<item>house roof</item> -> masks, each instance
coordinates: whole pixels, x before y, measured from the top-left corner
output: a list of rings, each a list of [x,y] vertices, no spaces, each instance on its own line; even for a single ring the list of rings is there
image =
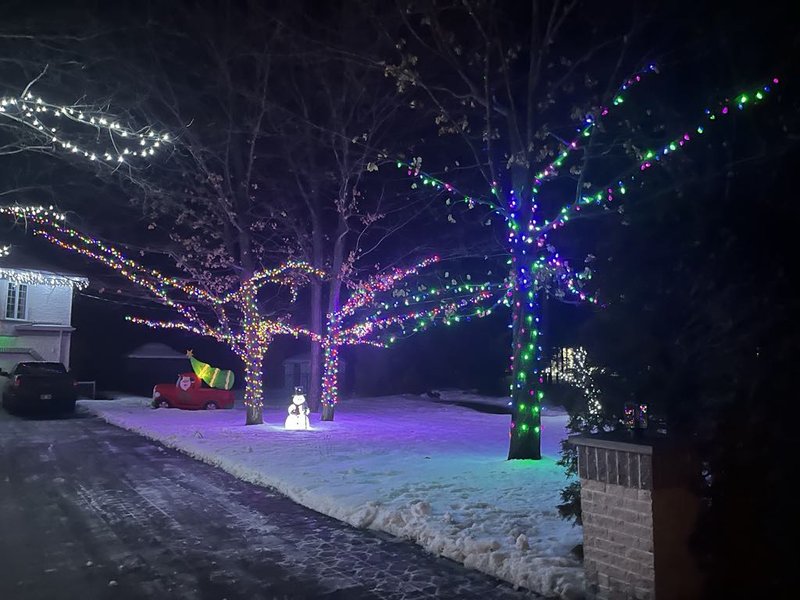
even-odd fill
[[[153,342],[143,344],[126,355],[126,358],[137,359],[175,359],[188,360],[186,354],[178,352],[164,343]]]
[[[28,253],[23,249],[15,245],[11,249],[10,254],[0,257],[0,278],[7,279],[21,283],[30,283],[57,286],[73,286],[83,290],[88,284],[88,278],[56,267]]]
[[[81,274],[66,270],[52,263],[42,259],[23,247],[13,243],[9,256],[0,257],[0,268],[4,268],[31,271],[35,271],[69,277],[82,277]]]

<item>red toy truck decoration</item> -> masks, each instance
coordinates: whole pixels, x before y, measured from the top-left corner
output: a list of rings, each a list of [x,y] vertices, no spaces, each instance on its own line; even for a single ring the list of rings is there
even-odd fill
[[[199,410],[200,409],[212,410],[220,408],[233,408],[234,402],[234,394],[231,390],[216,389],[204,387],[201,379],[194,373],[181,373],[175,384],[157,384],[153,389],[153,396],[152,403],[155,408],[174,408]]]

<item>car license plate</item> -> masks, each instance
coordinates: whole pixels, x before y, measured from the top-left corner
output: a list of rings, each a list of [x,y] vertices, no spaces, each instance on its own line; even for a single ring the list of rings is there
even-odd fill
[[[44,400],[48,400],[52,399],[52,395],[50,394],[42,394],[41,396],[40,394],[40,399]]]

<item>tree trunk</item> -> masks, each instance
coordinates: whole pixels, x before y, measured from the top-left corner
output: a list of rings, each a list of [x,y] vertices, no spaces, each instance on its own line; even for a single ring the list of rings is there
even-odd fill
[[[347,230],[346,222],[340,213],[336,242],[334,246],[332,268],[332,275],[329,288],[328,307],[328,320],[326,334],[330,336],[336,334],[336,330],[340,322],[331,320],[333,315],[338,315],[340,308],[342,281],[342,269],[343,265]],[[321,420],[326,421],[334,421],[335,404],[338,399],[338,383],[334,381],[332,386],[328,386],[333,395],[326,396],[323,391],[322,405],[323,409]],[[335,373],[338,379],[339,360],[338,355],[338,347],[326,345],[325,350],[324,367],[325,375],[330,372]],[[335,363],[331,368],[328,363]]]
[[[526,286],[522,277],[517,273],[518,278],[512,308],[513,352],[511,394],[513,408],[508,459],[541,459],[541,403],[543,396],[540,363],[542,355],[542,342],[540,334],[540,305],[542,292],[537,289],[535,281]]]
[[[326,345],[324,355],[324,372],[322,382],[322,405],[323,409],[321,421],[334,421],[334,416],[335,406],[338,400],[338,386],[339,358],[338,354],[339,348],[335,346]]]
[[[307,391],[307,401],[312,412],[319,412],[320,408],[322,369],[322,346],[319,342],[311,341],[309,388]],[[311,331],[317,334],[322,334],[323,313],[322,298],[322,283],[318,281],[313,281],[311,285]]]
[[[262,362],[263,354],[260,352],[254,352],[245,357],[245,389],[246,425],[263,424],[263,397]]]
[[[240,290],[243,319],[242,327],[244,334],[244,338],[241,348],[240,355],[245,365],[245,397],[244,402],[247,412],[246,425],[263,424],[263,358],[271,339],[269,335],[260,335],[262,325],[259,318],[256,300],[257,292],[249,279],[242,283]]]
[[[323,404],[322,408],[322,412],[321,421],[334,421],[334,416],[335,406],[331,405]]]

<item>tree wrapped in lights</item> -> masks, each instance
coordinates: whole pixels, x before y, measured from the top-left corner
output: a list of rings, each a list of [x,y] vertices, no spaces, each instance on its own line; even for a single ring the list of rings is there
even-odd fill
[[[779,80],[774,77],[769,83],[723,100],[717,107],[705,109],[703,122],[671,139],[660,147],[638,153],[631,168],[604,186],[591,186],[548,218],[540,216],[539,197],[545,185],[555,180],[559,173],[590,141],[602,118],[609,114],[611,107],[601,107],[596,114],[588,115],[577,137],[565,145],[556,158],[535,174],[530,188],[517,191],[512,187],[505,190],[496,181],[491,189],[492,200],[462,196],[462,201],[469,204],[484,204],[505,219],[513,285],[512,311],[513,351],[511,361],[512,377],[511,392],[514,409],[511,427],[511,441],[509,458],[540,458],[540,407],[543,396],[541,324],[541,303],[551,283],[555,283],[559,295],[567,294],[574,299],[598,305],[598,299],[584,291],[584,272],[576,273],[560,255],[549,236],[572,221],[616,204],[640,181],[641,175],[683,148],[705,132],[706,127],[735,111],[741,111],[764,100]],[[420,164],[399,162],[397,166],[426,185],[453,195],[460,193],[455,186],[422,171]],[[643,74],[637,74],[625,82],[614,96],[612,106],[621,106],[625,100],[624,92],[642,79]]]
[[[429,266],[439,261],[439,257],[434,256],[405,269],[397,268],[387,272],[378,274],[356,284],[347,301],[336,311],[327,315],[326,334],[320,339],[324,352],[324,366],[322,382],[323,420],[333,420],[335,406],[338,400],[339,352],[342,346],[365,344],[384,348],[396,340],[396,335],[387,335],[394,330],[415,333],[440,322],[448,325],[473,316],[482,317],[492,313],[493,306],[485,306],[494,299],[494,304],[504,299],[506,288],[504,283],[497,284],[485,283],[480,284],[466,283],[459,284],[453,279],[450,284],[429,288],[402,299],[382,302],[377,299],[379,295],[395,289],[397,285]]]
[[[575,348],[562,348],[558,356],[551,358],[550,364],[547,370],[548,376],[557,382],[566,384],[580,391],[586,402],[587,411],[591,418],[599,416],[602,410],[600,399],[601,393],[595,382],[595,375],[599,373],[601,369],[589,361],[587,350],[581,346]]]
[[[580,277],[561,256],[552,238],[567,225],[580,218],[614,209],[624,196],[641,185],[641,175],[670,158],[704,133],[707,126],[763,100],[778,79],[725,100],[706,111],[702,122],[657,147],[644,150],[631,141],[640,131],[634,123],[643,116],[618,120],[624,130],[616,139],[601,135],[615,126],[607,117],[628,106],[630,91],[658,69],[653,65],[636,70],[618,86],[613,85],[627,59],[629,36],[620,45],[590,36],[564,47],[564,32],[578,15],[576,5],[555,3],[546,9],[532,2],[525,17],[492,2],[455,5],[436,2],[399,9],[398,54],[386,65],[386,74],[394,78],[401,93],[415,94],[415,103],[428,105],[441,135],[457,135],[462,143],[451,166],[462,172],[460,185],[423,170],[420,158],[398,161],[397,167],[423,185],[469,208],[483,206],[506,221],[505,249],[509,257],[512,319],[511,392],[513,408],[508,459],[540,459],[540,411],[543,393],[542,306],[553,284],[571,300],[598,302],[584,292]],[[564,121],[564,106],[582,122],[574,136],[557,135],[554,123]],[[507,24],[517,18],[528,20],[532,25],[516,38],[509,39],[500,32],[511,32]],[[600,65],[613,65],[604,90],[589,67],[606,68]],[[616,177],[598,171],[595,165],[599,159],[611,164]],[[490,193],[473,194],[463,190],[485,183]],[[597,186],[588,180],[589,172],[609,183]],[[461,161],[470,161],[472,180]],[[454,21],[462,24],[457,30],[449,27]],[[583,98],[575,98],[575,91],[583,90]],[[561,53],[559,70],[556,53]]]
[[[148,292],[159,303],[175,311],[179,318],[169,321],[159,321],[133,316],[125,317],[131,322],[162,329],[177,329],[211,338],[226,345],[243,361],[245,368],[245,405],[247,409],[247,424],[261,423],[263,410],[263,387],[261,367],[264,355],[276,335],[312,335],[306,329],[292,326],[284,320],[265,318],[259,302],[259,291],[269,284],[287,287],[294,298],[299,287],[305,284],[309,276],[322,275],[303,262],[289,261],[275,269],[261,270],[242,282],[235,290],[222,294],[214,293],[185,279],[170,276],[128,258],[116,248],[65,226],[62,218],[50,211],[16,207],[0,207],[0,213],[23,219],[33,227],[34,234],[61,248],[99,262]]]

